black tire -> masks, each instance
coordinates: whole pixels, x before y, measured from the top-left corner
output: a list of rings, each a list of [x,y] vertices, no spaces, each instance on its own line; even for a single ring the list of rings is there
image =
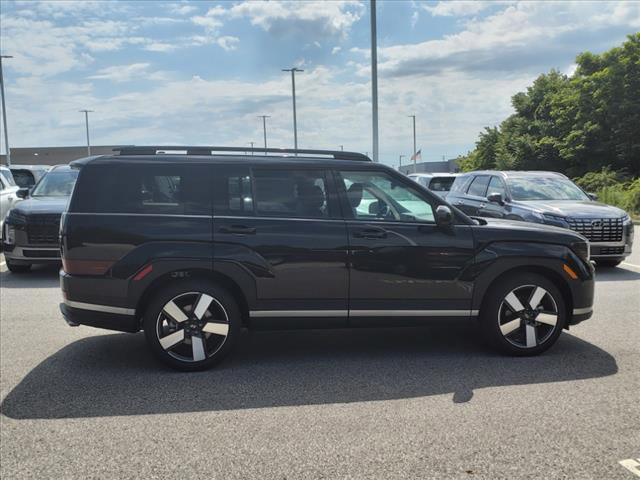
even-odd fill
[[[224,359],[231,351],[239,335],[241,324],[241,315],[240,310],[233,296],[226,290],[208,280],[193,280],[177,281],[155,293],[144,314],[143,327],[148,345],[159,360],[175,369],[186,371],[195,371],[210,368]],[[197,316],[197,305],[204,294],[213,298],[199,323]],[[224,333],[210,333],[203,330],[212,325],[228,330]],[[160,340],[171,342],[180,336],[184,338],[166,350]],[[177,318],[182,311],[184,321],[178,321],[166,312],[172,311]],[[173,306],[178,306],[180,313],[173,310]],[[197,353],[196,342],[202,345]],[[167,335],[175,335],[168,341]],[[198,359],[202,354],[205,359]]]
[[[552,282],[542,275],[517,273],[506,277],[492,286],[486,294],[480,314],[481,328],[486,339],[493,347],[506,354],[516,356],[530,356],[537,355],[545,351],[555,343],[560,335],[567,320],[566,302],[561,292]],[[546,292],[539,303],[530,308],[530,301],[539,287]],[[520,307],[524,307],[520,314],[509,305],[516,302],[512,297],[506,298],[512,293],[520,303]],[[540,308],[540,312],[533,311],[536,307]],[[549,326],[550,321],[556,323]],[[534,333],[529,333],[532,329]]]
[[[28,264],[17,264],[13,263],[8,259],[6,259],[6,263],[7,267],[10,272],[18,274],[23,273],[30,271],[32,265]]]
[[[607,268],[614,268],[618,266],[624,260],[621,258],[607,258],[605,259],[596,259],[596,264],[598,267]]]

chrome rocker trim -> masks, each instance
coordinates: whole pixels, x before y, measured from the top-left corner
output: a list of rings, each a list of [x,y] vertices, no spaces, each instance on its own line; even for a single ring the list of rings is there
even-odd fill
[[[135,316],[135,309],[131,309],[122,307],[118,307],[102,305],[79,302],[64,299],[64,304],[71,308],[86,310],[123,315],[131,316]]]

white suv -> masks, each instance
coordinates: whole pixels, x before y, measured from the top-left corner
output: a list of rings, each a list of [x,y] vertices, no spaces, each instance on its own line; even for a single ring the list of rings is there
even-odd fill
[[[11,171],[6,167],[0,165],[0,237],[4,232],[4,220],[9,211],[13,206],[16,203],[21,200],[16,193],[19,189],[14,180]]]

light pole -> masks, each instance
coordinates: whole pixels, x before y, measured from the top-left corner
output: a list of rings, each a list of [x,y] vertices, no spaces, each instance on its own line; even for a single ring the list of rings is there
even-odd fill
[[[372,98],[372,128],[373,150],[373,161],[378,163],[378,149],[379,145],[378,134],[378,96],[377,73],[377,42],[376,9],[376,0],[370,0],[370,7],[371,33],[371,52]]]
[[[399,155],[399,167],[403,166],[402,165],[402,159],[407,155]]]
[[[413,153],[412,155],[414,167],[414,174],[416,171],[416,120],[416,115],[410,115],[407,117],[412,118],[413,126]]]
[[[6,55],[0,55],[0,87],[2,99],[2,111],[3,119],[4,135],[6,151],[6,160],[7,166],[11,167],[10,149],[8,139],[8,131],[5,98],[4,79],[3,75],[2,60],[4,58],[13,58],[12,56]]]
[[[294,138],[294,147],[297,151],[298,147],[297,130],[296,105],[295,80],[295,72],[303,72],[304,70],[296,68],[297,67],[293,67],[289,69],[282,69],[282,71],[287,72],[291,72],[292,90],[293,114]]]
[[[251,154],[253,157],[254,153],[254,142],[252,141],[250,142],[249,142],[251,146]]]
[[[343,151],[344,151],[344,146],[342,145],[338,145],[340,146],[340,150]]]
[[[95,111],[84,109],[83,110],[78,111],[85,114],[86,138],[87,140],[87,156],[91,156],[90,138],[89,133],[89,128],[88,113],[91,113]]]
[[[267,149],[267,143],[266,124],[266,118],[270,118],[270,116],[266,115],[261,115],[257,117],[260,118],[262,118],[263,128],[264,144],[264,148]],[[265,154],[266,156],[266,151]]]

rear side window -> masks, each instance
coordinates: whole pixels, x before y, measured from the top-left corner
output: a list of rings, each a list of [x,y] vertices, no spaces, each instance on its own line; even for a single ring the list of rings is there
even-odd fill
[[[469,184],[471,177],[469,176],[457,176],[459,177],[455,177],[455,179],[453,183],[450,191],[453,192],[459,192],[461,193],[465,191],[468,184]]]
[[[327,184],[324,171],[314,170],[261,169],[256,168],[253,172],[255,195],[255,202],[256,214],[262,216],[295,217],[321,218],[330,216],[327,200]]]
[[[467,193],[470,195],[485,197],[488,185],[490,178],[489,176],[476,176],[469,187]]]
[[[71,210],[75,212],[100,213],[174,214],[211,214],[211,198],[210,167],[205,165],[180,165],[148,164],[126,165],[115,163],[111,165],[88,165],[83,168],[74,195]]]

